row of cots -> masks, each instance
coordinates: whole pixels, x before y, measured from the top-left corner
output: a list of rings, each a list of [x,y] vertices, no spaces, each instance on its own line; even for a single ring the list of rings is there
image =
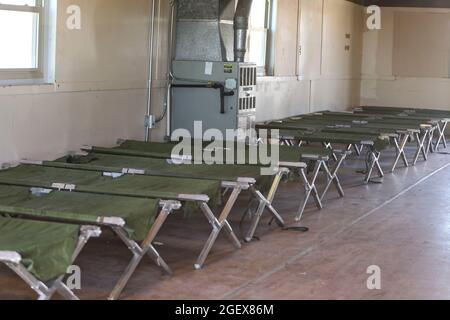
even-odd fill
[[[56,292],[66,299],[78,299],[63,281],[66,273],[91,237],[99,237],[104,229],[111,229],[134,255],[108,298],[115,299],[119,297],[144,256],[150,256],[157,265],[170,275],[172,271],[153,245],[157,235],[170,214],[183,211],[186,217],[201,212],[211,226],[211,231],[195,264],[196,269],[202,268],[220,233],[224,231],[236,249],[243,245],[227,219],[241,194],[249,194],[252,200],[245,212],[252,217],[244,238],[246,243],[252,240],[264,213],[268,212],[281,228],[286,223],[273,204],[279,185],[286,176],[295,176],[306,187],[295,220],[300,221],[310,197],[321,210],[326,195],[334,185],[341,197],[345,195],[338,174],[346,159],[353,153],[366,155],[365,183],[384,177],[380,159],[382,152],[392,145],[397,152],[389,171],[394,172],[401,161],[406,166],[415,165],[421,156],[426,161],[430,153],[439,151],[442,146],[446,147],[445,131],[450,117],[450,112],[440,110],[375,107],[362,107],[350,112],[322,112],[259,124],[257,130],[278,129],[277,139],[281,142],[279,163],[272,175],[265,175],[261,169],[268,169],[259,161],[243,164],[206,164],[194,165],[188,160],[174,162],[172,153],[175,143],[149,143],[134,141],[122,141],[116,148],[84,147],[81,155],[70,155],[54,161],[22,161],[20,165],[0,170],[0,261],[11,269],[37,293],[40,299],[51,299]],[[413,142],[416,149],[412,162],[408,158],[406,147]],[[320,191],[316,184],[321,172],[327,177],[324,188]],[[247,154],[260,147],[235,145]]]

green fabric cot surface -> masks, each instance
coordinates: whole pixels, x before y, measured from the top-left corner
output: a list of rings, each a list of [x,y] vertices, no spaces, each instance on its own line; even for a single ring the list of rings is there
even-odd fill
[[[290,131],[296,135],[294,136],[299,138],[307,136],[310,137],[318,142],[332,142],[327,140],[328,139],[332,138],[332,134],[321,132],[321,129],[325,129],[327,126],[312,126],[310,127],[306,124],[294,122],[275,122],[272,123],[257,125],[257,130],[264,129],[277,129],[282,130],[283,134],[287,133]],[[336,134],[334,139],[333,137],[334,142],[339,143],[335,140],[342,140],[341,143],[345,144],[349,143],[351,144],[356,143],[363,140],[373,140],[380,136],[379,134],[368,135],[360,134]]]
[[[258,166],[235,165],[209,165],[203,164],[199,165],[189,164],[175,164],[164,159],[149,158],[96,153],[92,153],[86,156],[70,156],[64,157],[53,162],[46,162],[45,165],[58,165],[58,163],[68,166],[72,164],[77,165],[83,165],[87,169],[120,172],[125,168],[132,169],[144,170],[146,175],[155,176],[161,176],[213,180],[222,182],[225,181],[234,182],[241,178],[255,178],[258,189],[265,192],[271,186],[272,176],[261,176],[261,170]]]
[[[357,120],[362,121],[370,121],[371,123],[388,124],[408,125],[410,126],[419,127],[424,124],[428,124],[428,121],[423,121],[405,118],[400,118],[392,119],[386,118],[380,119],[379,117],[350,114],[350,115],[345,114],[339,115],[330,115],[325,114],[321,115],[312,115],[306,116],[306,118],[317,119],[324,119],[332,121],[346,120],[349,121]]]
[[[105,148],[93,147],[93,152],[98,153],[121,155],[135,156],[165,159],[170,159],[173,153],[173,149],[176,143],[165,143],[145,142],[129,140],[124,142],[120,146],[111,149]],[[303,154],[307,153],[310,154],[329,155],[329,151],[318,148],[307,148],[283,146],[279,146],[279,154],[280,158],[279,161],[284,162],[300,162]],[[258,158],[257,161],[249,161],[249,147],[245,145],[246,161],[246,165],[254,165],[259,167],[267,165],[265,164],[261,164]],[[270,148],[268,148],[269,154],[270,157]]]
[[[0,217],[0,250],[16,252],[20,254],[22,258],[22,263],[26,269],[42,282],[47,282],[56,278],[66,273],[67,269],[72,263],[72,258],[77,244],[80,226],[78,226],[20,220],[7,217]]]
[[[406,120],[418,121],[426,123],[435,123],[441,121],[442,117],[434,116],[422,114],[417,114],[399,113],[401,114],[393,113],[375,112],[367,111],[361,110],[363,111],[354,111],[355,116],[378,117],[382,119]]]
[[[372,134],[364,133],[351,133],[329,132],[322,131],[320,128],[314,127],[312,131],[305,130],[302,124],[298,125],[297,123],[278,123],[272,123],[260,125],[257,126],[257,130],[262,129],[279,129],[281,136],[292,136],[297,139],[312,142],[323,142],[341,144],[360,144],[364,141],[368,141],[373,142],[373,147],[376,151],[380,151],[384,150],[390,146],[390,142],[388,137],[384,137],[380,134],[376,133]]]
[[[383,129],[377,128],[363,127],[359,127],[339,128],[340,127],[334,128],[326,128],[322,130],[323,132],[334,133],[360,134],[367,135],[395,135],[397,134],[397,130],[393,129]]]
[[[365,121],[362,123],[354,122],[355,119],[348,119],[348,120],[340,118],[335,119],[325,118],[293,118],[282,121],[272,122],[265,124],[256,125],[258,129],[277,129],[284,130],[282,129],[305,130],[316,130],[327,129],[339,126],[350,126],[353,128],[365,128],[371,130],[378,130],[389,133],[394,132],[410,130],[420,130],[420,126],[416,123],[413,124],[385,123],[378,121]]]
[[[326,117],[352,117],[358,120],[362,120],[366,119],[370,120],[381,121],[388,123],[405,123],[416,124],[414,123],[423,124],[436,124],[441,120],[437,117],[433,117],[422,115],[423,116],[418,115],[404,114],[405,115],[396,114],[374,113],[363,111],[361,112],[347,113],[329,112],[325,112],[324,115]]]
[[[372,142],[374,150],[378,151],[382,151],[390,146],[390,142],[389,138],[381,138],[381,136],[361,134],[351,133],[339,133],[317,132],[309,132],[301,131],[294,135],[296,138],[304,141],[317,142],[321,142],[325,141],[329,143],[346,144],[360,144],[366,141]]]
[[[358,122],[362,122],[382,127],[387,124],[396,127],[400,128],[407,127],[411,129],[420,128],[420,125],[427,124],[426,122],[417,120],[404,118],[396,119],[383,119],[379,117],[374,117],[350,115],[344,115],[340,116],[336,115],[326,115],[322,116],[316,115],[306,115],[301,117],[293,118],[286,119],[281,121],[281,123],[292,124],[340,124],[340,123],[357,124]]]
[[[0,171],[0,183],[5,184],[51,188],[53,183],[75,184],[77,192],[122,196],[141,198],[171,200],[177,200],[179,196],[183,194],[200,195],[206,195],[210,198],[209,205],[216,208],[220,201],[220,182],[211,180],[204,180],[164,177],[144,176],[137,176],[125,175],[117,178],[113,178],[105,176],[100,172],[93,172],[82,170],[76,170],[29,165],[23,165],[18,167],[2,171]],[[185,213],[190,214],[198,211],[197,207],[195,203],[187,202],[183,207]]]
[[[364,107],[359,107],[363,110],[376,112],[389,113],[395,113],[397,114],[406,113],[414,115],[414,114],[430,116],[434,117],[435,116],[441,117],[443,118],[450,117],[450,111],[446,110],[432,109],[410,108],[388,107],[366,106],[362,106]]]
[[[150,230],[154,222],[159,210],[159,199],[146,199],[73,192],[63,192],[55,191],[48,194],[39,196],[31,194],[29,187],[14,186],[8,185],[0,185],[0,213],[15,216],[32,217],[38,219],[54,221],[54,219],[75,223],[82,225],[97,224],[97,217],[117,217],[122,218],[125,222],[125,228],[131,238],[136,241],[142,241]]]
[[[262,175],[261,169],[266,166],[258,165],[244,165],[236,164],[232,165],[212,164],[173,164],[173,161],[167,160],[172,154],[175,143],[160,143],[133,141],[132,140],[123,142],[120,147],[112,148],[106,148],[94,147],[92,152],[86,157],[66,157],[56,160],[59,162],[69,162],[81,164],[88,163],[92,165],[101,166],[113,167],[117,170],[124,168],[142,169],[147,171],[152,175],[179,176],[206,179],[215,179],[221,181],[235,181],[237,178],[246,177],[254,178],[258,189],[263,192],[267,191],[272,185],[272,176]],[[331,157],[332,151],[328,149],[320,147],[301,147],[279,146],[280,158],[281,162],[297,163],[304,160],[303,158],[307,156],[309,161],[313,156],[324,158]],[[297,176],[295,170],[289,174],[289,180],[294,180],[299,177]],[[248,147],[245,152],[248,154]]]
[[[381,135],[394,135],[398,134],[399,130],[391,128],[381,128],[370,126],[357,125],[339,126],[330,123],[328,124],[311,124],[295,125],[298,129],[306,131],[311,130],[315,130],[320,131],[326,133],[336,133],[355,134],[359,134],[369,136],[373,136],[377,137]],[[288,131],[285,135],[289,135]]]

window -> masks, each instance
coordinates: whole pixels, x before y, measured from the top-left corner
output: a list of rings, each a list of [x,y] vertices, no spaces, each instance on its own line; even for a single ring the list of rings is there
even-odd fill
[[[49,8],[52,1],[48,0],[0,0],[0,83],[5,84],[26,83],[22,80],[32,80],[33,83],[40,80],[47,80],[50,63],[49,44],[54,37],[50,37],[49,12]]]
[[[248,55],[248,61],[256,63],[258,67],[258,75],[263,76],[269,74],[268,60],[270,53],[270,31],[271,19],[273,10],[272,6],[273,2],[272,0],[253,0],[253,2],[250,15],[249,24]]]

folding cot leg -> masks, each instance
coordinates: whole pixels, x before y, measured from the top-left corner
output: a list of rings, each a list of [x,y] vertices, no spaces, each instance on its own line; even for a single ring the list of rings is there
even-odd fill
[[[87,226],[83,226],[80,230],[80,234],[76,248],[72,257],[72,261],[75,261],[85,246],[92,237],[98,237],[102,234],[100,228],[96,227]],[[62,283],[63,278],[64,280],[64,275],[57,279],[53,281],[53,282],[49,287],[49,292],[47,297],[42,297],[43,300],[50,300],[53,296],[55,292],[57,292],[62,295],[65,299],[70,300],[79,300],[74,294],[67,286]]]
[[[68,300],[79,300],[79,298],[64,284],[62,282],[64,275],[51,282],[47,285],[37,279],[21,264],[21,258],[19,254],[15,253],[8,253],[8,255],[13,257],[13,259],[9,259],[4,261],[0,254],[0,261],[2,261],[31,287],[30,288],[38,294],[38,300],[50,300],[56,291],[64,298]],[[90,238],[100,236],[101,232],[99,228],[95,227],[83,226],[81,231],[76,248],[72,257],[72,261],[75,261],[78,256]]]
[[[127,247],[133,254],[133,256],[137,255],[138,256],[143,254],[143,250],[139,244],[132,240],[128,238],[127,233],[121,228],[117,227],[112,229],[116,234],[124,243]],[[167,274],[171,276],[172,272],[170,268],[165,262],[153,246],[150,246],[147,252],[149,256],[155,263],[159,267]]]
[[[240,185],[237,185],[233,190],[219,218],[217,219],[209,207],[205,202],[200,202],[200,208],[208,220],[212,227],[212,231],[199,256],[195,265],[194,264],[195,269],[199,270],[203,267],[206,260],[213,246],[216,241],[218,236],[223,228],[224,228],[231,242],[239,249],[242,247],[241,243],[235,234],[232,228],[227,219],[238,197],[242,190]]]
[[[409,167],[409,164],[406,156],[405,149],[407,143],[409,138],[409,137],[408,133],[401,137],[401,139],[400,144],[397,138],[393,138],[395,147],[397,152],[397,156],[395,160],[391,169],[391,173],[395,173],[394,172],[400,159],[402,159],[404,163],[405,167]]]
[[[329,143],[323,142],[322,144],[324,148],[328,149],[332,151],[333,151],[333,149],[331,143]],[[332,156],[334,161],[338,161],[338,158],[334,152],[332,152]]]
[[[370,157],[371,159],[368,164],[368,171],[365,178],[364,182],[367,183],[371,181],[374,168],[378,171],[379,177],[379,178],[383,178],[384,177],[384,173],[379,162],[380,156],[381,158],[381,153],[379,152],[374,151],[370,151]]]
[[[176,201],[166,201],[161,203],[163,207],[159,213],[157,218],[140,247],[139,246],[129,247],[129,249],[133,251],[133,257],[129,264],[109,296],[108,300],[114,300],[118,299],[143,257],[151,251],[154,255],[156,253],[156,257],[157,264],[167,271],[169,270],[167,265],[157,252],[152,243],[156,237],[165,221],[172,211],[180,208],[180,203]],[[115,229],[116,232],[122,240],[128,239],[123,233],[123,229]],[[130,245],[130,240],[126,242]]]
[[[256,198],[260,199],[257,211],[254,216],[251,223],[249,230],[244,240],[247,242],[251,242],[253,238],[262,216],[265,209],[268,208],[274,217],[278,224],[282,227],[285,225],[284,221],[272,205],[274,199],[280,183],[283,176],[288,172],[285,170],[279,170],[274,179],[270,190],[267,199],[260,192],[256,190],[254,186],[251,187],[251,191]]]
[[[345,194],[337,174],[347,156],[347,153],[343,152],[344,153],[341,153],[339,158],[334,167],[331,171],[325,163],[324,168],[326,172],[327,178],[328,181],[326,186],[321,197],[321,201],[323,201],[325,196],[328,192],[331,185],[333,183],[335,184],[337,189],[340,196],[344,198]]]
[[[80,300],[62,281],[56,281],[52,286],[64,299],[69,300]]]
[[[427,132],[423,134],[422,133],[422,137],[419,133],[414,134],[417,142],[418,148],[414,158],[413,165],[416,165],[421,153],[425,161],[429,159],[428,158],[425,148],[425,144],[426,138],[427,138],[429,133]]]
[[[28,284],[30,288],[38,294],[38,300],[49,300],[50,294],[50,289],[45,284],[34,277],[21,263],[21,258],[17,253],[19,260],[14,262],[8,261],[1,261],[19,276],[24,282]]]
[[[280,143],[281,145],[292,146],[294,145],[292,141],[290,139],[282,138],[281,140],[280,138]]]
[[[362,154],[364,150],[364,145],[361,145],[360,148],[360,154]]]
[[[296,216],[295,221],[300,221],[306,208],[307,203],[311,195],[312,194],[318,209],[322,209],[323,207],[321,199],[319,194],[315,185],[317,179],[322,165],[326,166],[325,165],[323,160],[317,161],[313,174],[313,177],[310,184],[303,168],[301,168],[300,173],[302,178],[305,185],[306,193],[305,198],[300,207]]]
[[[432,154],[433,153],[435,152],[434,146],[433,144],[434,134],[436,130],[436,128],[430,130],[428,135],[428,139],[426,147],[426,151],[427,157],[431,151]]]
[[[439,124],[438,127],[438,132],[439,136],[437,141],[436,144],[436,150],[439,151],[439,148],[442,142],[444,148],[447,148],[447,142],[445,137],[445,133],[448,123],[448,121],[444,121],[443,125],[442,123],[442,128]]]
[[[356,144],[354,144],[352,145],[357,155],[357,156],[361,156],[362,152],[362,149]]]

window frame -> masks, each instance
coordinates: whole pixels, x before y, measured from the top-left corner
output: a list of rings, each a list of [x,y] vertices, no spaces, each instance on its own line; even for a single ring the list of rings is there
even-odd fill
[[[257,76],[262,77],[269,76],[273,75],[273,63],[272,59],[274,42],[273,43],[274,25],[276,10],[276,0],[265,0],[265,22],[264,28],[259,27],[253,28],[250,24],[249,29],[249,36],[247,40],[247,46],[250,50],[251,39],[250,41],[252,31],[265,32],[265,61],[264,65],[257,66]]]
[[[37,52],[34,52],[34,58],[37,59],[35,68],[22,68],[0,69],[0,85],[7,85],[34,84],[48,81],[49,79],[48,61],[49,51],[49,32],[51,28],[49,28],[50,7],[51,1],[47,0],[36,0],[35,6],[7,4],[0,4],[0,10],[19,12],[30,12],[37,13],[39,18],[39,22],[33,31],[34,35],[34,41],[38,43],[34,46],[35,50],[37,44]]]

